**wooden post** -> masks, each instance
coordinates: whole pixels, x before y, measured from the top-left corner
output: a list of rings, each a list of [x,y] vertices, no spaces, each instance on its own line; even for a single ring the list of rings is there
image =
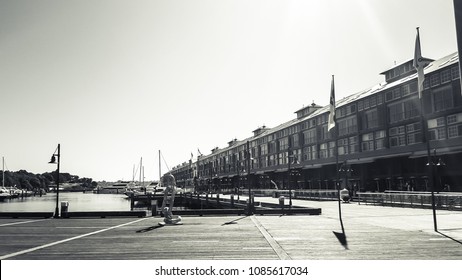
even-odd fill
[[[133,210],[134,208],[134,195],[132,192],[131,197],[130,210]]]

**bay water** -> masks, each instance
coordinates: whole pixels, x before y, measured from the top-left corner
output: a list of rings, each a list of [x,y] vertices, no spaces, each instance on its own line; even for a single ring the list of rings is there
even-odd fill
[[[90,192],[60,192],[58,206],[61,207],[61,202],[68,202],[68,211],[130,211],[130,200],[125,194],[97,194]],[[46,195],[21,198],[6,199],[6,200],[0,202],[0,212],[55,212],[57,193],[47,193]]]

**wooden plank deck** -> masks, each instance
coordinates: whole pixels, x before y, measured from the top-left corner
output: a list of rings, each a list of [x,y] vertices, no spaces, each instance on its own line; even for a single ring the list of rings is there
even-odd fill
[[[0,212],[0,218],[50,218],[54,216],[54,213],[52,212]]]
[[[360,260],[365,259],[418,259],[435,260],[462,259],[462,213],[458,212],[442,211],[438,212],[440,233],[433,232],[431,211],[423,209],[394,208],[349,204],[342,205],[347,245],[341,245],[332,231],[340,231],[336,202],[320,202],[304,201],[299,203],[322,208],[322,215],[298,215],[284,216],[278,215],[252,216],[224,215],[203,217],[191,216],[183,218],[183,225],[159,227],[158,222],[162,221],[162,217],[137,217],[97,219],[0,219],[0,259],[45,260],[75,259],[104,260],[180,259],[191,260],[242,259],[268,260],[287,259],[323,260],[336,259]]]

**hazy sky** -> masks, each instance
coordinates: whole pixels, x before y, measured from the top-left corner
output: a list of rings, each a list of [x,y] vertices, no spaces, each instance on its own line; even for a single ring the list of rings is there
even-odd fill
[[[158,179],[158,149],[169,167],[188,161],[192,152],[196,158],[198,148],[205,155],[214,147],[225,147],[232,138],[244,139],[252,135],[253,130],[263,125],[273,127],[296,117],[294,111],[313,103],[328,105],[331,75],[335,75],[337,99],[365,89],[385,80],[379,73],[413,57],[416,27],[420,27],[422,54],[426,57],[438,59],[457,50],[453,4],[452,0],[400,0],[222,1],[211,0],[207,1],[124,1],[0,0],[0,114],[1,118],[0,153],[10,171],[25,170],[35,173],[52,172],[57,166],[47,164],[57,145],[61,143],[61,171],[96,180],[131,180],[134,166],[143,158],[146,180]],[[164,163],[161,171],[168,171]]]

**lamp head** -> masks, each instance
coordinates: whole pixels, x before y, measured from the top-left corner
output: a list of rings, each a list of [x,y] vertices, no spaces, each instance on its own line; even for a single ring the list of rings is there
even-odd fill
[[[49,163],[51,164],[55,164],[56,163],[56,159],[55,155],[52,155],[51,159]]]

